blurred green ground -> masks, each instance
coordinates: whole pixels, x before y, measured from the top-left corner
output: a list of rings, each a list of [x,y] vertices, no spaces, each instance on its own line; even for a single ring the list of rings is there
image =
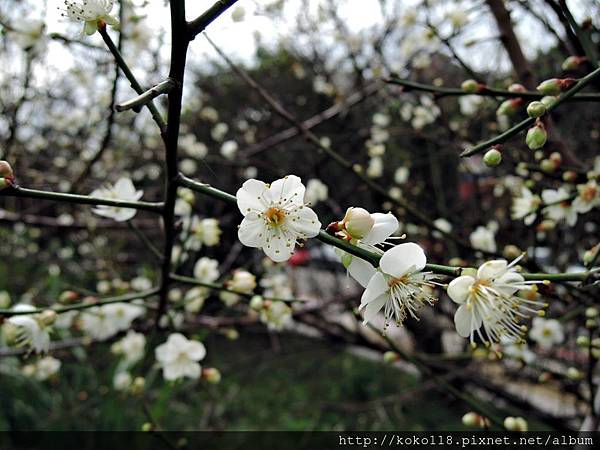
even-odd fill
[[[148,412],[164,430],[439,430],[462,429],[460,418],[465,411],[465,406],[453,403],[437,391],[415,392],[402,400],[398,397],[419,385],[417,380],[388,366],[346,353],[340,348],[317,341],[288,336],[247,333],[234,342],[219,336],[212,336],[205,341],[208,352],[204,365],[220,368],[223,378],[219,385],[189,382],[173,386],[165,383],[155,369],[147,372],[148,389],[144,399],[118,393],[111,387],[115,358],[109,355],[109,345],[96,345],[85,350],[69,351],[64,357],[59,379],[52,382],[41,382],[5,374],[14,361],[9,358],[1,359],[0,392],[1,404],[0,429],[95,430],[138,430],[148,419]],[[134,376],[144,375],[144,366],[131,371]],[[152,364],[150,356],[146,364]]]

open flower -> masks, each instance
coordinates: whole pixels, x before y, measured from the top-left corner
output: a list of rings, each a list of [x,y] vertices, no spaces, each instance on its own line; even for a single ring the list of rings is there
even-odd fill
[[[573,209],[578,213],[585,214],[595,207],[600,206],[600,188],[595,180],[591,180],[584,184],[577,185],[578,195],[573,202]]]
[[[520,341],[523,334],[527,331],[527,327],[520,325],[520,320],[537,314],[539,310],[547,305],[536,300],[522,297],[515,295],[521,290],[531,291],[533,283],[541,283],[537,281],[525,281],[522,275],[516,272],[515,265],[522,257],[518,257],[509,265],[506,260],[497,260],[489,261],[481,265],[477,271],[476,277],[469,275],[464,275],[456,278],[448,286],[448,294],[453,301],[460,305],[454,317],[457,333],[463,337],[469,337],[471,344],[475,347],[475,334],[488,346],[492,341],[498,343],[503,335],[508,337],[515,341]]]
[[[536,217],[536,212],[541,202],[539,195],[534,195],[529,189],[523,186],[521,189],[520,196],[513,199],[511,218],[515,220],[523,219],[526,225],[531,225],[534,221]]]
[[[157,360],[161,366],[163,371],[163,375],[166,380],[175,380],[184,377],[188,377],[194,379],[199,377],[201,373],[201,367],[198,361],[202,360],[206,354],[206,350],[203,344],[200,342],[188,339],[180,333],[172,333],[168,338],[166,342],[156,347],[155,354]]]
[[[545,207],[543,211],[546,217],[557,222],[558,222],[564,219],[569,226],[574,226],[577,221],[577,211],[572,206],[570,193],[564,188],[562,187],[556,190],[549,189],[542,191],[542,197],[544,204],[549,205]]]
[[[7,321],[10,324],[17,327],[16,342],[18,346],[26,346],[31,348],[37,353],[45,353],[49,348],[50,343],[49,328],[41,319],[40,315],[21,314],[10,317]],[[16,312],[36,311],[35,307],[25,304],[17,304],[11,309]]]
[[[542,349],[550,349],[551,347],[564,341],[564,334],[562,326],[559,321],[552,319],[545,319],[537,317],[533,321],[531,330],[529,333],[529,337],[539,345]]]
[[[99,25],[106,23],[116,28],[119,26],[119,21],[113,16],[110,13],[114,5],[114,0],[64,0],[65,6],[65,16],[72,20],[84,23],[84,28],[83,32],[88,35],[94,34],[97,30]]]
[[[425,304],[433,305],[435,298],[427,291],[435,285],[432,281],[434,274],[420,271],[426,266],[426,257],[421,247],[414,243],[402,243],[385,252],[380,261],[380,270],[375,273],[369,281],[361,299],[360,310],[364,309],[364,324],[372,321],[378,312],[383,308],[387,327],[387,320],[392,319],[399,325],[404,321],[408,314],[418,320],[417,312]]]
[[[93,197],[108,199],[115,199],[129,201],[137,201],[142,197],[143,191],[135,189],[132,181],[127,178],[121,178],[112,186],[109,185],[95,190],[89,195]],[[135,209],[102,205],[99,205],[92,210],[95,214],[110,218],[116,221],[127,221],[134,217],[137,211]]]
[[[304,204],[305,188],[298,176],[289,175],[270,184],[254,179],[247,180],[236,193],[238,207],[244,216],[238,231],[238,236],[242,244],[250,247],[261,248],[269,258],[277,262],[287,261],[293,255],[296,240],[317,236],[321,225],[314,211]]]

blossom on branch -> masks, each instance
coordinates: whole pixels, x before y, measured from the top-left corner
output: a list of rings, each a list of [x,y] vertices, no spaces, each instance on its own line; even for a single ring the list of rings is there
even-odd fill
[[[108,185],[104,187],[96,189],[91,192],[90,196],[99,198],[132,201],[138,201],[143,195],[143,190],[136,190],[131,180],[127,178],[121,178],[112,186]],[[99,205],[92,210],[95,214],[109,218],[118,221],[126,221],[132,219],[135,215],[137,211],[131,208],[126,208],[113,206]]]
[[[238,208],[245,217],[239,227],[238,236],[242,244],[250,247],[261,248],[269,258],[276,262],[282,262],[288,260],[294,252],[295,245],[298,240],[314,237],[319,233],[321,224],[313,210],[304,204],[305,187],[298,176],[289,175],[270,184],[254,179],[247,180],[236,193]]]
[[[163,377],[167,380],[176,380],[180,378],[187,377],[194,379],[200,377],[201,373],[201,367],[199,363],[206,355],[206,350],[204,345],[200,342],[189,340],[180,333],[172,333],[168,338],[166,342],[156,347],[155,352],[155,356],[163,371]]]
[[[72,20],[84,23],[84,27],[83,32],[88,35],[92,35],[97,31],[98,27],[107,24],[115,28],[119,28],[119,21],[113,16],[110,13],[114,5],[114,0],[64,0],[65,8],[63,16],[65,16]]]

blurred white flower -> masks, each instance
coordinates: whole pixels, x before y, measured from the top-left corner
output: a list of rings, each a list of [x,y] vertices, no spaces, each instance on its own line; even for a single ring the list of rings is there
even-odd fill
[[[308,180],[305,193],[304,200],[307,204],[311,205],[315,205],[320,201],[325,201],[328,197],[328,187],[321,180],[314,178]]]
[[[529,347],[525,341],[516,341],[507,336],[502,336],[500,340],[500,344],[502,345],[503,353],[508,357],[513,359],[520,360],[527,364],[531,364],[536,358],[535,353],[530,350]]]
[[[569,226],[574,226],[577,221],[577,212],[573,206],[571,200],[571,195],[563,186],[556,190],[549,189],[542,191],[542,199],[545,205],[551,205],[544,207],[543,212],[546,217],[557,222],[565,220]]]
[[[196,263],[194,267],[193,273],[195,278],[202,282],[207,283],[211,283],[215,281],[219,278],[218,261],[207,257],[201,257]]]
[[[427,291],[435,285],[431,281],[434,277],[433,273],[421,272],[426,266],[426,257],[421,247],[414,243],[402,243],[385,252],[380,261],[380,269],[371,277],[361,298],[360,310],[364,309],[364,324],[373,320],[379,311],[383,308],[385,320],[384,331],[390,319],[395,321],[399,326],[409,314],[418,321],[417,311],[425,304],[433,305],[435,298]]]
[[[578,213],[583,214],[589,212],[591,209],[600,205],[600,188],[598,185],[596,180],[591,180],[584,184],[577,185],[578,195],[573,202],[573,209]]]
[[[96,307],[90,308],[80,315],[80,323],[81,329],[93,338],[101,341],[109,338],[121,331],[127,330],[131,325],[132,322],[144,313],[143,307],[126,303],[119,302]]]
[[[292,318],[292,310],[285,302],[279,301],[274,301],[262,308],[260,312],[260,318],[261,322],[265,323],[269,329],[280,331],[290,325]]]
[[[127,365],[133,365],[142,359],[145,353],[146,337],[141,333],[139,333],[129,330],[125,337],[118,341],[116,346],[118,349],[120,354],[122,354]]]
[[[383,161],[381,157],[372,157],[369,161],[366,173],[369,178],[380,178],[383,174],[383,170],[384,166]]]
[[[305,188],[298,176],[289,175],[270,184],[254,179],[247,180],[236,193],[238,207],[244,218],[238,230],[238,236],[242,244],[251,247],[262,248],[266,255],[274,261],[279,262],[288,260],[294,251],[296,241],[316,236],[319,232],[321,224],[313,210],[304,204]]]
[[[39,46],[43,42],[43,38],[45,25],[44,21],[35,19],[18,17],[14,19],[11,25],[12,29],[8,33],[11,38],[21,47],[26,50]]]
[[[229,160],[233,160],[236,154],[238,149],[238,145],[237,142],[232,140],[228,140],[222,144],[220,151],[222,156],[225,158]]]
[[[35,378],[40,381],[44,381],[59,372],[61,365],[61,361],[53,357],[49,356],[45,356],[38,361],[35,365]]]
[[[226,285],[230,289],[238,292],[247,293],[252,293],[257,285],[256,280],[256,276],[246,270],[238,269],[233,272],[233,276],[231,280],[227,281]]]
[[[6,322],[18,328],[17,329],[16,342],[18,346],[26,346],[31,348],[37,353],[45,353],[49,348],[50,342],[49,331],[49,327],[42,322],[37,315],[27,314],[13,315]],[[22,312],[35,311],[36,308],[31,305],[23,304],[16,304],[11,310],[17,312]]]
[[[559,321],[552,319],[544,319],[540,317],[537,317],[533,319],[532,327],[529,333],[529,337],[539,345],[542,349],[550,349],[551,347],[564,341],[564,335],[563,328]]]
[[[132,383],[132,378],[130,373],[126,371],[117,371],[113,378],[113,386],[115,390],[121,391],[125,391],[129,389]]]
[[[534,221],[536,217],[536,213],[541,201],[539,196],[533,194],[529,189],[522,185],[519,197],[514,197],[511,212],[511,218],[514,220],[519,220],[523,219],[526,225],[531,225]]]
[[[470,275],[463,275],[454,279],[449,283],[447,291],[450,298],[456,303],[460,305],[454,317],[457,333],[463,337],[469,337],[471,344],[475,346],[475,336],[479,337],[486,345],[492,342],[498,343],[503,335],[507,336],[514,341],[520,341],[527,328],[519,324],[521,320],[537,314],[547,304],[534,300],[517,296],[518,290],[529,291],[537,281],[525,281],[522,275],[516,272],[515,266],[521,256],[509,264],[504,260],[494,260],[486,262],[480,266],[475,277]]]
[[[167,380],[176,380],[183,377],[188,377],[194,379],[199,378],[201,371],[201,367],[199,363],[206,355],[206,350],[203,344],[200,342],[188,339],[180,333],[172,333],[168,338],[166,342],[156,347],[155,352],[155,356],[163,371],[163,377]]]
[[[204,158],[208,154],[208,150],[207,146],[203,143],[197,141],[195,135],[191,134],[186,134],[179,139],[179,146],[191,157],[200,159]]]
[[[64,0],[66,16],[70,19],[79,22],[83,22],[84,26],[84,34],[91,35],[96,32],[99,23],[104,22],[114,27],[118,27],[120,22],[113,16],[110,13],[114,5],[114,0]]]
[[[184,296],[184,307],[187,312],[194,313],[198,313],[204,305],[205,300],[209,297],[210,293],[209,288],[198,286],[193,288],[186,292]]]
[[[495,232],[488,227],[478,226],[471,234],[469,239],[472,246],[477,249],[489,252],[496,252],[497,248],[495,238]]]
[[[98,198],[132,201],[138,201],[143,195],[143,190],[136,190],[131,179],[125,178],[121,178],[112,186],[108,185],[104,187],[96,189],[91,192],[90,196]],[[95,214],[112,219],[116,221],[127,221],[134,217],[137,211],[131,208],[127,208],[99,205],[92,210]]]
[[[263,289],[264,296],[268,298],[289,299],[293,298],[293,293],[291,281],[286,273],[281,272],[279,273],[272,273],[262,277],[260,281],[260,285]]]
[[[394,179],[395,183],[401,185],[407,182],[410,174],[409,169],[406,167],[401,167],[397,168],[394,174]]]

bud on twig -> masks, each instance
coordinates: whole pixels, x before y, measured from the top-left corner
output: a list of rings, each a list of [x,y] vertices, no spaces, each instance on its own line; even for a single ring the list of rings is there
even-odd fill
[[[536,118],[540,117],[546,113],[546,106],[543,102],[539,101],[534,101],[529,104],[527,108],[527,112],[530,117]]]
[[[547,140],[547,133],[544,125],[539,120],[535,126],[529,129],[527,133],[526,140],[526,144],[530,149],[535,150],[543,147]]]

